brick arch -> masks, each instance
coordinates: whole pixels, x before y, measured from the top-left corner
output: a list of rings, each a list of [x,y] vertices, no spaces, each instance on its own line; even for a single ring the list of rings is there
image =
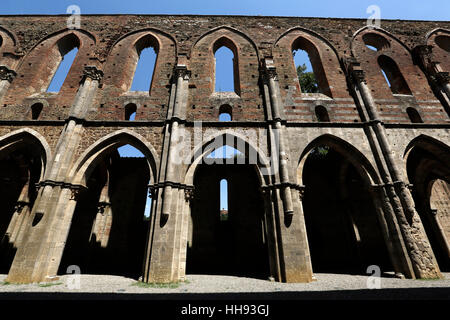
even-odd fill
[[[231,33],[241,37],[245,39],[250,43],[254,50],[259,60],[259,52],[256,43],[247,35],[243,32],[239,31],[239,30],[229,26],[224,25],[212,29],[200,36],[194,43],[190,51],[189,57],[190,55],[191,57],[192,52],[197,45],[203,38],[207,37],[212,34],[222,30],[227,30],[231,32]]]
[[[254,42],[245,34],[231,27],[223,26],[211,30],[199,37],[195,42],[190,51],[190,68],[193,74],[191,81],[196,87],[205,88],[204,94],[208,96],[215,92],[214,75],[215,71],[214,54],[217,49],[223,45],[229,48],[234,54],[235,63],[234,67],[235,83],[235,91],[238,96],[243,99],[254,99],[256,106],[260,97],[249,89],[250,86],[257,86],[258,82],[259,74],[258,66],[259,62],[258,50]],[[201,102],[193,102],[196,106]],[[192,96],[193,100],[197,100],[195,96]]]
[[[450,249],[449,245],[450,235],[450,220],[448,219],[450,210],[450,147],[446,144],[434,138],[424,135],[420,135],[411,141],[406,149],[405,156],[405,164],[408,180],[411,185],[415,207],[421,219],[435,256],[436,256],[441,271],[448,271],[450,267]]]
[[[127,129],[123,129],[112,133],[102,138],[85,150],[72,167],[68,175],[73,184],[80,185],[86,185],[87,178],[92,172],[96,166],[104,157],[115,149],[124,145],[130,144],[144,154],[148,163],[151,183],[155,182],[157,176],[158,160],[156,151],[152,145],[143,137],[132,131]]]
[[[168,47],[158,35],[158,34],[151,31],[144,30],[124,37],[114,45],[109,54],[106,61],[105,70],[108,77],[105,81],[105,90],[107,86],[113,86],[120,87],[128,91],[131,87],[134,75],[140,56],[142,50],[149,47],[153,47],[157,56],[154,67],[152,81],[150,88],[157,82],[153,78],[160,73],[159,57],[160,53],[168,49]],[[108,78],[112,70],[121,74],[121,77],[114,77]],[[122,53],[120,49],[123,47],[127,48],[127,52]]]
[[[104,111],[112,113],[114,118],[118,119],[122,119],[122,114],[117,112],[113,105],[123,105],[122,96],[128,94],[132,84],[134,75],[139,58],[139,50],[148,46],[153,46],[157,55],[155,62],[150,90],[147,95],[141,97],[141,104],[148,104],[151,108],[155,108],[159,111],[162,105],[166,105],[167,86],[170,85],[170,81],[177,58],[177,45],[173,37],[155,29],[141,29],[125,35],[115,42],[107,56],[104,66],[104,73],[102,97],[98,103],[106,105]],[[139,118],[139,112],[135,117]],[[102,116],[97,113],[96,116]]]
[[[347,96],[343,94],[346,92],[346,80],[339,61],[339,57],[337,52],[333,45],[326,39],[320,35],[310,30],[297,26],[282,33],[275,42],[272,50],[275,63],[278,71],[279,77],[280,87],[285,88],[292,84],[292,79],[295,79],[294,83],[297,89],[297,95],[300,97],[301,88],[297,76],[293,55],[293,50],[301,49],[306,51],[309,55],[314,72],[318,80],[320,88],[323,94],[333,98]],[[281,93],[285,94],[284,89]]]
[[[83,74],[84,65],[93,63],[89,60],[89,56],[92,52],[96,42],[93,36],[85,31],[73,30],[69,30],[65,29],[46,37],[30,50],[22,60],[17,70],[17,76],[11,85],[10,89],[15,93],[14,97],[7,96],[5,103],[13,102],[16,103],[32,95],[45,92],[53,77],[60,63],[62,56],[75,47],[78,47],[78,53],[74,61],[62,87],[54,102],[59,105],[70,105],[74,98],[78,89],[80,80]]]
[[[7,29],[0,26],[0,51],[5,52],[14,52],[16,51],[17,43],[17,39],[15,35]]]
[[[175,55],[176,57],[178,51],[178,47],[176,39],[170,34],[158,29],[152,28],[143,28],[145,29],[141,29],[133,31],[121,36],[120,38],[116,40],[112,46],[111,46],[107,56],[111,56],[112,52],[116,46],[127,38],[132,37],[137,40],[135,42],[139,40],[140,36],[137,38],[135,38],[135,35],[138,34],[146,33],[150,34],[155,37],[160,45],[161,41],[159,37],[164,37],[169,39],[173,42],[175,51]]]
[[[409,143],[405,149],[403,157],[405,163],[404,168],[405,176],[408,177],[407,166],[410,155],[413,149],[418,148],[422,149],[444,164],[450,164],[450,147],[449,145],[437,139],[427,135],[421,134],[415,138]],[[450,184],[450,165],[449,166],[449,174],[448,178]]]
[[[380,28],[363,27],[353,35],[350,46],[352,55],[361,63],[361,67],[365,72],[368,85],[373,91],[373,95],[375,99],[379,99],[392,96],[392,93],[382,74],[378,59],[381,56],[385,56],[394,61],[398,68],[398,72],[404,79],[412,94],[417,100],[426,99],[434,99],[433,93],[431,92],[431,88],[424,90],[422,82],[426,81],[426,77],[422,70],[414,63],[411,51],[403,42],[393,35],[386,31]],[[374,51],[366,47],[366,44],[364,37],[377,37],[386,44],[380,46],[380,50]],[[374,46],[370,40],[367,44]]]
[[[327,145],[331,147],[349,161],[357,170],[361,177],[368,186],[381,183],[379,175],[368,159],[354,146],[346,141],[340,138],[330,134],[325,134],[316,138],[307,145],[303,151],[300,157],[297,168],[297,183],[301,185],[303,184],[303,170],[306,160],[314,148],[323,145]]]
[[[52,41],[56,42],[60,39],[67,35],[72,33],[78,37],[80,42],[80,46],[89,44],[89,41],[92,41],[93,45],[97,44],[98,41],[96,36],[88,31],[81,29],[70,29],[66,28],[55,32],[42,38],[28,51],[27,56],[31,53],[37,48],[43,44],[47,47],[47,43]]]
[[[438,62],[437,67],[441,71],[446,72],[450,72],[450,53],[442,48],[436,41],[439,38],[448,40],[445,42],[450,44],[450,30],[439,28],[433,30],[426,35],[426,44],[433,46],[433,56],[434,60]]]
[[[369,33],[379,34],[380,36],[384,37],[388,40],[391,39],[396,42],[400,45],[410,54],[411,54],[411,50],[398,38],[394,35],[387,31],[381,28],[377,28],[369,26],[365,26],[365,27],[358,29],[353,35],[350,44],[350,48],[353,55],[355,55],[354,48],[355,50],[355,41],[359,41],[356,39],[363,35]]]

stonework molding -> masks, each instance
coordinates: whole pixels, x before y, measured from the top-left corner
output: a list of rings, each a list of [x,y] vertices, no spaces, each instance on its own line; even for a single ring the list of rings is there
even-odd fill
[[[430,76],[432,81],[438,85],[438,86],[442,86],[446,85],[450,83],[450,76],[449,72],[438,72],[435,74]]]
[[[183,80],[189,80],[191,76],[191,71],[187,69],[187,67],[183,65],[176,65],[174,69],[175,80],[182,76]]]
[[[5,80],[11,83],[13,80],[17,75],[18,74],[14,71],[10,69],[5,66],[0,66],[0,80]]]
[[[89,78],[94,81],[98,81],[99,85],[100,86],[101,86],[101,82],[104,76],[103,71],[94,66],[85,66],[83,72],[83,77],[82,81],[84,82],[86,78]]]

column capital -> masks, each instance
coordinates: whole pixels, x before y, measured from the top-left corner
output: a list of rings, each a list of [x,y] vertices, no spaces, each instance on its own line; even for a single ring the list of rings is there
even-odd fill
[[[433,75],[430,76],[431,80],[435,83],[440,86],[443,86],[449,83],[450,83],[450,76],[449,72],[438,72]]]
[[[264,58],[262,62],[262,66],[260,69],[261,76],[264,81],[267,82],[271,79],[276,80],[278,80],[278,77],[276,68],[273,59],[273,57],[269,56]]]
[[[438,62],[434,60],[433,49],[433,47],[429,45],[419,45],[414,48],[413,53],[413,54],[420,64],[421,63],[428,72],[434,73],[434,71]]]
[[[10,82],[11,83],[16,76],[17,75],[15,71],[12,70],[7,67],[2,65],[1,67],[0,65],[0,80],[6,80]]]
[[[193,188],[187,188],[184,190],[185,196],[185,200],[188,201],[192,201],[194,198],[195,197],[194,190]]]
[[[98,212],[102,214],[103,215],[105,211],[105,209],[111,205],[111,203],[109,202],[103,201],[99,201],[101,202],[98,202],[97,208]]]
[[[31,204],[27,201],[17,201],[16,205],[15,203],[14,211],[18,213],[18,214],[22,213],[23,209],[25,206],[29,206]]]
[[[347,56],[342,59],[343,62],[351,82],[356,83],[366,83],[365,73],[363,69],[361,67],[360,63],[355,57],[351,56]]]
[[[191,71],[187,69],[187,66],[185,65],[177,65],[174,67],[174,71],[175,79],[177,79],[181,77],[184,80],[189,80],[191,76]]]
[[[85,66],[83,72],[83,77],[82,81],[84,82],[86,78],[90,78],[91,80],[98,81],[100,86],[100,84],[101,82],[104,74],[103,71],[94,66]]]

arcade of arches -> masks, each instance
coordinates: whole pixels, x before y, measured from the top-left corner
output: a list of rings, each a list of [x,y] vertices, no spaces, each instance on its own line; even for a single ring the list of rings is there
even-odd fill
[[[441,278],[450,268],[450,66],[448,58],[450,33],[449,22],[384,21],[386,29],[366,27],[363,19],[325,19],[285,17],[193,16],[176,16],[84,16],[81,29],[66,29],[66,16],[0,16],[0,271],[11,284],[51,281],[77,265],[84,274],[118,275],[155,283],[179,282],[191,274],[210,274],[247,277],[284,282],[311,282],[319,272],[367,275],[367,267],[377,265],[385,276],[415,279]],[[318,81],[310,91],[296,73],[294,52],[300,50],[311,62],[310,76]],[[210,151],[225,147],[235,148],[233,152],[211,162]],[[128,145],[136,149],[140,155],[123,155],[119,149]],[[228,75],[227,86],[220,81],[224,73]],[[226,57],[225,70],[220,68],[221,58]],[[136,83],[141,77],[146,81],[142,87]]]

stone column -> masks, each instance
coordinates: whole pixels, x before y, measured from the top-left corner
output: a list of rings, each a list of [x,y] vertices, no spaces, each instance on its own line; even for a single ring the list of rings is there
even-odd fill
[[[439,88],[447,95],[447,100],[450,101],[450,77],[449,72],[438,72],[431,76],[432,81],[436,84],[436,86]]]
[[[432,51],[434,47],[427,45],[419,45],[413,49],[413,54],[416,60],[423,70],[427,75],[431,81],[432,85],[437,89],[437,91],[441,92],[449,107],[450,107],[450,79],[449,72],[442,72],[438,66],[439,62],[434,60],[434,56]]]
[[[2,65],[1,67],[0,65],[0,102],[8,89],[10,84],[16,76],[16,72],[12,70],[7,67]]]
[[[160,167],[159,181],[155,186],[151,186],[154,191],[155,207],[150,225],[150,229],[144,266],[143,282],[176,282],[184,278],[185,248],[186,243],[187,219],[188,210],[183,190],[187,188],[180,181],[180,159],[175,159],[178,144],[183,137],[182,134],[188,97],[188,84],[191,72],[187,69],[186,65],[179,62],[175,68],[168,113],[168,122],[166,127]],[[161,190],[162,194],[157,191]]]
[[[392,155],[392,151],[388,142],[384,126],[378,114],[377,108],[366,81],[364,71],[360,68],[360,64],[354,59],[347,61],[349,75],[351,80],[356,84],[363,102],[363,107],[365,107],[371,124],[376,136],[376,140],[379,146],[390,177],[392,180],[385,184],[385,188],[390,196],[395,213],[414,269],[415,276],[419,278],[431,278],[442,277],[436,260],[432,251],[419,217],[415,209],[411,194],[401,176]]]
[[[57,143],[53,157],[49,162],[44,178],[38,185],[39,191],[32,212],[32,223],[27,225],[22,245],[18,250],[8,275],[8,281],[22,283],[48,281],[55,278],[64,249],[77,199],[76,195],[83,186],[76,186],[66,181],[68,173],[73,163],[76,152],[79,146],[83,130],[83,121],[101,80],[103,73],[95,67],[89,66],[84,69],[84,76],[81,82],[80,87],[71,109],[69,117]]]
[[[272,163],[270,175],[269,184],[262,186],[265,194],[266,220],[268,232],[271,271],[273,279],[282,282],[311,282],[313,278],[306,231],[301,201],[297,196],[297,185],[291,182],[289,176],[289,149],[283,117],[281,98],[276,70],[271,57],[266,57],[264,61],[261,77],[267,116],[268,136],[268,151],[272,156]]]
[[[270,98],[271,112],[273,119],[272,131],[277,135],[278,139],[275,138],[275,142],[278,141],[278,150],[272,150],[272,152],[278,152],[279,166],[279,173],[282,191],[284,211],[285,215],[289,216],[293,214],[293,210],[292,197],[290,187],[288,168],[288,158],[285,138],[283,132],[285,128],[282,124],[280,102],[281,98],[279,94],[279,90],[277,82],[277,75],[276,70],[271,59],[265,59],[265,68],[263,78],[268,86]]]
[[[171,120],[172,120],[167,157],[167,164],[165,170],[165,179],[166,183],[164,187],[162,209],[162,213],[167,220],[169,218],[172,202],[172,188],[171,183],[176,181],[175,173],[177,166],[174,158],[174,146],[178,143],[179,137],[178,126],[182,117],[182,113],[185,109],[183,104],[186,100],[187,95],[187,91],[184,85],[184,81],[189,81],[190,73],[184,65],[179,65],[175,68],[176,88],[175,98]]]

